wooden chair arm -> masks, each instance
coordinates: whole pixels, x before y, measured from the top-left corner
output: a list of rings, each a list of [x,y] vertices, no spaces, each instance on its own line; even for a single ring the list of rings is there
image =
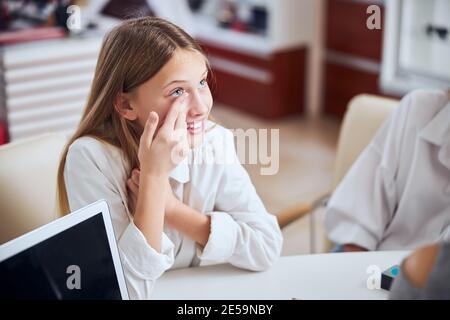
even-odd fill
[[[310,203],[303,202],[298,204],[283,211],[277,214],[277,218],[280,228],[284,228],[289,224],[298,219],[315,211],[317,208],[326,206],[332,194],[328,193],[318,198],[314,201]]]
[[[283,228],[292,222],[306,215],[311,211],[313,207],[312,203],[300,203],[280,212],[276,215],[280,228]]]

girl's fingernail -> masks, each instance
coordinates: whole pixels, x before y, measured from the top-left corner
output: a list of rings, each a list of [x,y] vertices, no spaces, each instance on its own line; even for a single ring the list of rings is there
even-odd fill
[[[181,101],[180,107],[179,105],[180,111],[181,111],[185,110],[186,106],[186,105],[188,94],[186,94],[186,95]]]
[[[155,112],[152,111],[149,115],[149,119],[151,123],[155,122],[156,118]]]

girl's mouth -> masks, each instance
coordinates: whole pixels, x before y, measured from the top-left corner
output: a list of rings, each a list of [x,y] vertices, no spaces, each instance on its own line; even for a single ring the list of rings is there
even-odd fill
[[[192,122],[188,122],[187,125],[187,131],[192,135],[194,135],[202,132],[203,130],[204,125],[204,121],[196,121]]]

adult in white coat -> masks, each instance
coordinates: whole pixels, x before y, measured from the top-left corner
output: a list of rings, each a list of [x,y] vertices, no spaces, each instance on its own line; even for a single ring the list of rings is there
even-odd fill
[[[326,210],[325,223],[329,238],[338,245],[338,251],[387,250],[413,249],[426,244],[439,241],[450,241],[450,92],[437,90],[416,90],[405,96],[398,107],[378,131],[374,138],[356,161],[335,191]]]

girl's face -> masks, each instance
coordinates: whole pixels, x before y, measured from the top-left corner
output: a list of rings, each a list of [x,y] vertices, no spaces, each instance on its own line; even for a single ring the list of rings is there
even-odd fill
[[[205,58],[202,54],[196,51],[183,49],[177,49],[170,60],[164,65],[158,73],[146,82],[142,84],[131,93],[123,94],[123,98],[127,101],[128,109],[120,112],[127,120],[137,121],[143,128],[150,112],[155,111],[159,117],[158,129],[163,124],[168,111],[175,100],[183,95],[182,99],[186,97],[184,104],[187,124],[187,135],[191,147],[196,146],[202,139],[205,128],[205,123],[208,118],[213,102],[212,96],[207,81],[207,77],[208,71]]]

